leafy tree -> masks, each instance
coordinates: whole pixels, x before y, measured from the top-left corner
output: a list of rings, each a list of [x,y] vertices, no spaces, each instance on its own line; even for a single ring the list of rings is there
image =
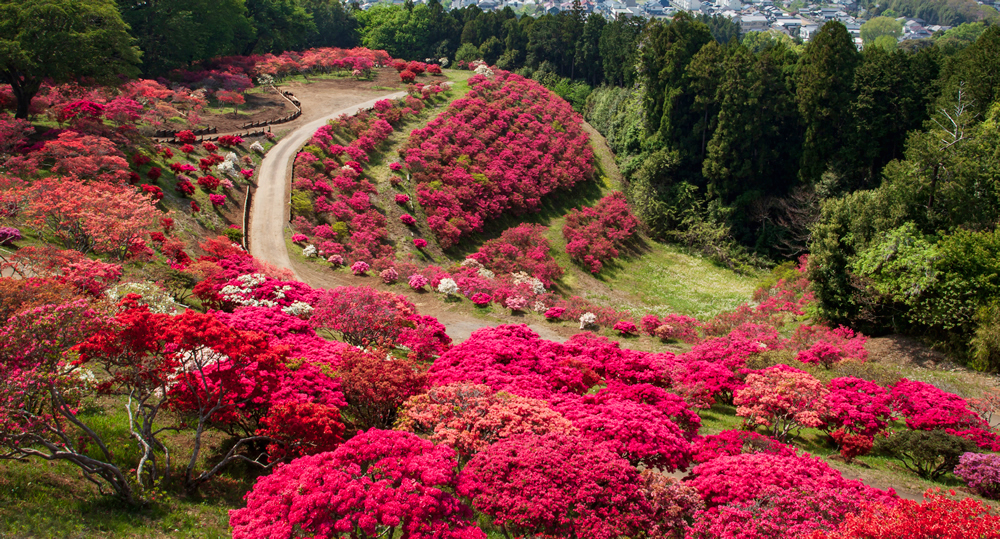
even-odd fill
[[[637,45],[646,23],[643,18],[619,18],[608,22],[602,31],[599,42],[600,56],[605,80],[611,84],[624,87],[630,86],[635,77],[635,66],[638,59],[639,49]]]
[[[306,41],[306,45],[312,47],[331,47],[350,48],[356,46],[360,40],[358,22],[353,13],[341,0],[301,0],[302,7],[311,17],[317,31]]]
[[[853,98],[854,73],[860,57],[851,37],[842,23],[835,21],[826,22],[805,47],[796,72],[796,96],[799,110],[806,128],[800,171],[801,180],[811,183],[817,182],[829,166],[837,164],[841,146],[849,139],[843,116]]]
[[[310,14],[299,4],[299,0],[244,0],[247,10],[247,16],[254,30],[254,38],[244,45],[242,52],[245,56],[255,52],[261,53],[268,52],[279,53],[302,46],[317,30]]]
[[[870,45],[875,43],[877,38],[884,36],[888,36],[897,40],[902,34],[902,23],[890,17],[881,16],[872,18],[861,25],[860,32],[861,37],[865,45]]]
[[[899,430],[887,440],[877,445],[877,450],[886,452],[892,455],[908,469],[924,478],[934,480],[952,471],[959,462],[960,457],[965,453],[977,451],[976,443],[947,433],[942,430],[919,431],[913,430]]]
[[[942,71],[942,90],[939,108],[950,110],[957,106],[964,106],[976,121],[983,119],[989,114],[991,108],[1000,96],[1000,26],[993,25],[980,34],[975,42],[947,61]]]
[[[127,32],[127,28],[112,0],[97,0],[86,2],[70,0],[4,0],[0,5],[0,71],[17,99],[16,118],[26,119],[29,106],[44,79],[63,82],[85,77],[109,83],[117,82],[118,75],[132,75],[136,73],[135,64],[139,63],[139,52]]]
[[[192,62],[228,54],[236,54],[242,51],[243,46],[254,38],[254,30],[248,18],[244,0],[116,0],[122,17],[129,26],[143,54],[143,72],[147,75],[162,75],[173,69],[182,67]]]

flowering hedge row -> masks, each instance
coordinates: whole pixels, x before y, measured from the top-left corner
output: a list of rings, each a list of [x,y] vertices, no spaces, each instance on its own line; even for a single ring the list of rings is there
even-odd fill
[[[562,232],[567,242],[566,251],[571,258],[583,264],[593,273],[599,273],[604,263],[619,256],[619,248],[637,234],[640,223],[630,210],[622,192],[615,192],[603,198],[594,207],[585,207],[580,210],[574,209],[566,217],[566,222]]]
[[[539,211],[542,197],[560,189],[567,189],[589,177],[592,171],[592,153],[579,115],[573,112],[569,104],[536,82],[501,70],[493,79],[478,75],[469,80],[471,89],[465,98],[459,99],[425,127],[413,131],[407,144],[400,151],[416,185],[417,197],[428,217],[428,224],[443,248],[453,247],[464,236],[482,229],[484,222],[508,212],[516,214]]]
[[[385,217],[370,200],[377,192],[375,185],[364,176],[364,165],[378,146],[392,134],[394,127],[423,110],[425,103],[442,90],[441,86],[421,86],[402,100],[379,100],[371,111],[362,111],[352,116],[344,115],[317,130],[309,142],[295,159],[292,187],[293,226],[296,232],[307,237],[307,242],[315,246],[316,254],[338,264],[349,264],[360,261],[370,264],[376,259],[393,257],[393,248],[389,241]]]

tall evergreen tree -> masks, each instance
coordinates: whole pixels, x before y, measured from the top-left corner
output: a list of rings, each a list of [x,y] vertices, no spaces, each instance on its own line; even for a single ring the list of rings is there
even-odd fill
[[[796,74],[797,104],[805,126],[805,136],[799,177],[805,182],[816,183],[829,167],[835,166],[842,155],[841,149],[851,134],[846,115],[850,104],[854,99],[853,87],[855,70],[859,62],[859,54],[845,26],[836,20],[826,23],[806,46],[799,61]]]

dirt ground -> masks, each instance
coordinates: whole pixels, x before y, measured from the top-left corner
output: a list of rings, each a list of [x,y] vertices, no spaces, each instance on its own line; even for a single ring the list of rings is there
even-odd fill
[[[358,99],[363,97],[405,90],[405,86],[401,84],[396,70],[392,68],[379,68],[372,80],[357,80],[351,77],[331,79],[319,78],[289,81],[277,84],[277,88],[282,91],[291,91],[302,104],[303,114],[297,120],[272,126],[274,132],[289,131],[340,110],[352,103],[366,100],[371,98]],[[279,118],[294,112],[295,108],[290,103],[275,92],[271,91],[265,93],[246,93],[246,103],[240,106],[241,113],[253,113],[249,116],[241,114],[238,118],[231,113],[202,115],[204,124],[218,128],[220,134],[246,130],[241,126],[248,122]],[[429,77],[424,82],[445,81],[445,77]]]

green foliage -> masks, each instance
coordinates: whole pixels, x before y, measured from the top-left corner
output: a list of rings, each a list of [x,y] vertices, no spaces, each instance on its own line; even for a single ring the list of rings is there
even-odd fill
[[[902,22],[889,17],[880,16],[870,19],[861,25],[860,32],[861,37],[865,45],[874,44],[879,37],[886,36],[897,40],[902,34]]]
[[[143,70],[146,75],[161,75],[172,69],[183,67],[189,62],[221,55],[234,54],[241,52],[245,44],[251,41],[255,30],[246,15],[246,7],[243,0],[178,0],[164,1],[118,0],[118,7],[143,53]]]
[[[971,360],[970,365],[978,370],[985,371],[997,371],[1000,367],[1000,302],[996,301],[987,306],[980,307],[975,319],[977,326],[971,342]]]
[[[959,101],[959,93],[961,90],[962,101],[972,115],[976,115],[980,118],[986,117],[991,108],[1000,97],[1000,26],[993,25],[981,33],[973,44],[963,49],[946,62],[942,74],[942,89],[940,107],[950,111]]]
[[[476,46],[470,43],[463,43],[458,49],[455,55],[455,62],[470,62],[481,58],[479,50]]]
[[[936,480],[953,470],[962,454],[969,452],[979,452],[974,442],[948,434],[941,430],[919,431],[905,429],[896,431],[889,439],[877,442],[876,451],[888,454],[900,461],[906,468],[926,479]]]
[[[301,190],[293,190],[291,196],[291,210],[293,215],[297,216],[299,215],[308,216],[312,214],[314,210],[313,204],[309,193]]]
[[[880,1],[868,0],[862,4],[874,9],[876,4],[884,16],[889,17],[905,16],[922,18],[929,25],[941,25],[956,26],[964,22],[973,22],[983,20],[990,20],[995,21],[999,18],[996,9],[978,3],[974,0],[898,0]]]
[[[826,23],[805,47],[796,71],[796,93],[798,108],[806,128],[799,174],[803,181],[816,183],[829,166],[836,164],[840,150],[849,137],[842,115],[854,98],[853,86],[855,70],[860,59],[852,38],[843,24],[835,20]]]
[[[119,82],[118,75],[134,75],[140,54],[127,32],[127,28],[112,0],[96,0],[85,2],[69,0],[5,0],[0,3],[0,74],[11,87],[17,100],[16,118],[26,118],[30,102],[37,92],[43,79],[64,82],[84,77],[110,84]]]

